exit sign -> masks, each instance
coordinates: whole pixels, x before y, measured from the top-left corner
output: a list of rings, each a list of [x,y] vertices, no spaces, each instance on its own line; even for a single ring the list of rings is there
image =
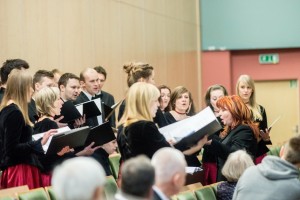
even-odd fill
[[[279,63],[279,55],[277,54],[260,54],[259,57],[259,63],[262,64],[275,64]]]

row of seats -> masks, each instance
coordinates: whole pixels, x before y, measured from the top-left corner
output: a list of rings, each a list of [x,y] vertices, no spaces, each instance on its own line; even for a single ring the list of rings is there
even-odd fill
[[[0,200],[13,200],[17,199],[22,200],[57,200],[57,199],[53,190],[51,186],[49,187],[33,189],[29,190],[28,186],[21,186],[17,187],[0,190]],[[104,194],[107,200],[108,199],[113,199],[113,198],[116,193],[118,189],[118,187],[114,177],[112,176],[107,176],[107,180],[104,189]]]

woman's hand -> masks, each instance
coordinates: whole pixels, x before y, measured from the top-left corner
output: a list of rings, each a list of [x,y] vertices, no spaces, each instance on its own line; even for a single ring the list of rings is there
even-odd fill
[[[95,143],[96,142],[92,142],[89,146],[85,147],[84,150],[81,151],[76,154],[78,156],[88,156],[94,153],[94,151],[95,151],[101,147],[102,146],[97,146],[93,148],[92,147]]]
[[[260,137],[261,137],[263,141],[270,141],[270,131],[267,127],[265,130],[265,132],[262,130],[260,130]]]
[[[68,125],[67,123],[61,123],[60,120],[61,120],[65,117],[64,116],[60,116],[60,117],[54,120],[57,124],[59,128],[60,128],[64,127]]]
[[[44,133],[43,137],[41,141],[41,144],[44,145],[46,144],[50,136],[55,135],[53,134],[57,133],[57,129],[52,129]]]
[[[70,146],[67,146],[63,147],[63,149],[59,152],[57,154],[58,156],[62,156],[67,153],[69,152],[73,152],[74,150],[75,149],[68,147]]]
[[[80,127],[84,125],[86,121],[85,115],[82,115],[84,116],[77,119],[75,119],[74,126],[76,128]]]
[[[209,142],[208,139],[208,135],[206,135],[200,140],[199,140],[197,144],[189,149],[188,149],[184,151],[183,150],[183,154],[187,155],[191,155],[197,152],[198,151],[200,151],[202,147],[206,144],[210,142],[211,144],[211,139]]]

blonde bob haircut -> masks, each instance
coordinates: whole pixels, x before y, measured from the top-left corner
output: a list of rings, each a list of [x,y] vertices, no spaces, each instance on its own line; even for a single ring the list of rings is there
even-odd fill
[[[152,102],[158,100],[159,96],[160,98],[160,93],[157,87],[151,84],[143,82],[137,82],[132,85],[129,89],[125,100],[126,104],[124,114],[120,121],[120,124],[124,124],[124,128],[132,123],[140,120],[153,121],[152,114],[151,116],[150,106]]]
[[[232,182],[237,182],[238,180],[242,175],[245,170],[249,167],[254,165],[254,163],[251,157],[246,151],[242,150],[238,150],[230,154],[227,159],[222,169],[222,174],[226,177],[227,181]]]
[[[28,111],[28,99],[31,91],[32,85],[32,77],[31,75],[28,71],[24,70],[13,69],[9,75],[5,92],[3,99],[0,106],[0,110],[7,106],[8,102],[8,101],[12,100],[17,106],[20,110],[27,125],[33,126],[33,125],[29,118]]]
[[[45,87],[36,93],[35,98],[36,107],[40,118],[42,116],[53,117],[52,112],[54,108],[54,104],[57,99],[60,98],[60,92],[58,88],[56,87]]]

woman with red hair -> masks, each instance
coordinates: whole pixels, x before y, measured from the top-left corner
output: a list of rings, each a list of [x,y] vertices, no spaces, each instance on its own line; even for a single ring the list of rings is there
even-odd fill
[[[256,154],[257,146],[257,139],[259,134],[259,130],[256,124],[252,120],[251,112],[240,97],[236,95],[232,96],[225,96],[219,99],[216,104],[219,109],[219,113],[221,120],[224,125],[224,130],[220,134],[221,140],[219,141],[213,139],[206,143],[211,145],[212,151],[217,157],[217,166],[218,170],[217,175],[217,181],[223,181],[227,179],[221,174],[221,170],[229,154],[236,151],[241,149],[246,151],[254,158]]]

